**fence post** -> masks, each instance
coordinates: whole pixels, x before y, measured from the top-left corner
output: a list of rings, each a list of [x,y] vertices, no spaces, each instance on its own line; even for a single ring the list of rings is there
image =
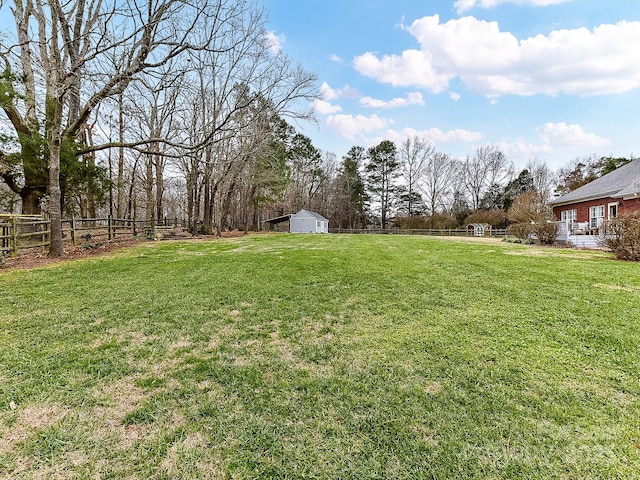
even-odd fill
[[[49,243],[49,247],[50,246],[50,242],[48,238],[47,237],[47,232],[50,228],[50,222],[48,225],[44,223],[42,223],[40,227],[42,230],[42,242],[40,242],[44,245],[42,246],[43,252],[47,252],[48,248],[45,244]],[[41,215],[41,220],[44,221],[46,220],[44,214]]]
[[[16,218],[17,217],[13,216],[9,218],[11,233],[10,243],[9,248],[10,246],[10,253],[13,258],[17,257],[18,248],[17,241],[17,229]]]
[[[76,218],[72,217],[70,225],[70,234],[73,247],[74,245],[75,247],[75,219]]]
[[[108,215],[107,221],[108,233],[108,240],[111,241],[112,239],[112,219],[111,215]]]

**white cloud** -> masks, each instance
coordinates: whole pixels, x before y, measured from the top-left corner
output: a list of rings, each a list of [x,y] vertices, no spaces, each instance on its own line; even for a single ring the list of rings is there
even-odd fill
[[[557,123],[551,123],[549,122],[537,128],[536,130],[542,140],[547,144],[554,148],[570,148],[579,147],[583,148],[590,147],[599,147],[606,146],[610,144],[608,140],[593,133],[588,133],[584,132],[581,126],[577,124],[567,124],[563,122]]]
[[[272,52],[276,54],[280,52],[282,48],[282,45],[286,42],[286,38],[284,34],[278,35],[273,31],[266,31],[263,37],[268,47]]]
[[[406,107],[413,105],[424,105],[423,95],[418,92],[413,92],[408,94],[406,98],[395,98],[389,101],[384,101],[367,96],[360,99],[360,104],[369,108],[381,108],[385,109]]]
[[[461,95],[459,93],[455,92],[451,92],[450,91],[449,96],[452,100],[457,101],[461,99]]]
[[[394,55],[386,55],[379,59],[373,53],[368,52],[354,59],[354,66],[360,74],[394,86],[414,86],[426,88],[438,93],[447,87],[450,77],[436,72],[427,52],[415,50],[406,50],[400,56]]]
[[[351,115],[341,114],[328,117],[326,123],[328,127],[334,130],[343,137],[353,141],[373,132],[381,130],[394,122],[374,115],[368,117],[361,115]]]
[[[584,132],[581,126],[576,124],[556,123],[549,122],[539,127],[534,131],[539,135],[540,143],[534,143],[520,138],[512,142],[498,142],[497,145],[509,158],[517,159],[524,161],[537,156],[547,156],[563,152],[566,154],[575,150],[576,155],[582,153],[587,149],[593,148],[604,147],[610,145],[609,141],[595,134]]]
[[[344,61],[342,58],[335,54],[332,54],[330,58],[331,61],[337,63],[344,63]]]
[[[407,138],[417,136],[428,140],[435,144],[440,143],[453,143],[457,142],[468,143],[472,143],[477,142],[483,139],[483,135],[479,132],[475,132],[463,129],[456,129],[444,131],[438,128],[432,128],[424,130],[418,130],[411,128],[405,128],[401,130],[388,129],[386,133],[386,138],[396,142],[402,142]]]
[[[473,91],[489,96],[513,95],[558,94],[590,95],[622,93],[640,87],[640,22],[622,22],[615,24],[603,24],[591,30],[584,28],[554,31],[547,35],[540,35],[520,40],[510,32],[502,32],[497,22],[489,22],[470,17],[464,17],[441,23],[438,15],[418,19],[404,28],[414,36],[421,46],[420,50],[412,49],[396,54],[379,57],[370,51],[354,58],[354,66],[360,74],[394,86],[426,88],[437,94],[447,88],[451,79],[458,77]]]
[[[359,96],[359,92],[354,88],[348,85],[344,85],[341,89],[335,89],[331,88],[327,82],[323,82],[320,88],[321,97],[325,100],[335,100],[341,98],[356,98]]]
[[[525,160],[540,155],[546,155],[554,153],[554,150],[552,146],[548,144],[535,144],[522,139],[518,139],[513,142],[498,142],[496,145],[508,158]]]
[[[459,14],[463,13],[475,7],[484,8],[492,8],[501,4],[510,3],[521,5],[543,6],[547,6],[570,2],[571,0],[456,0],[454,6]]]
[[[337,113],[342,111],[342,107],[338,105],[333,105],[329,102],[322,100],[318,100],[314,103],[313,107],[315,111],[321,114],[332,114]]]

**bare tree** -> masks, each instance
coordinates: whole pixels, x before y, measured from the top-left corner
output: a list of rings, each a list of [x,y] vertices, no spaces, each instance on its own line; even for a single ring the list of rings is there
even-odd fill
[[[428,167],[427,166],[432,158],[435,151],[434,145],[419,136],[409,137],[400,144],[398,151],[399,159],[401,163],[401,171],[407,193],[407,212],[410,217],[415,214],[414,210],[416,198],[418,195],[419,185]]]
[[[430,156],[424,167],[424,171],[420,183],[420,188],[425,196],[432,222],[439,206],[444,206],[446,197],[453,193],[453,189],[454,183],[460,172],[458,162],[451,158],[448,154],[437,152]]]
[[[557,179],[557,175],[550,169],[546,163],[538,159],[530,159],[525,168],[529,171],[529,172],[533,181],[533,187],[544,199],[549,200],[553,191],[553,189]]]
[[[495,185],[501,185],[513,175],[513,167],[504,154],[497,147],[490,145],[485,145],[477,148],[472,158],[468,156],[464,162],[464,171],[465,187],[470,196],[472,208],[475,210],[479,208],[484,194]]]
[[[20,73],[10,78],[24,78],[21,92],[15,92],[14,81],[10,80],[11,102],[2,102],[2,108],[19,138],[27,140],[21,144],[23,156],[33,149],[33,139],[43,138],[45,155],[38,154],[48,165],[48,208],[51,219],[50,256],[62,256],[60,165],[61,155],[69,151],[77,155],[121,145],[119,141],[90,146],[77,145],[81,130],[97,107],[107,99],[119,97],[134,80],[149,75],[178,58],[193,60],[203,54],[224,56],[222,75],[218,64],[209,63],[211,78],[225,77],[226,93],[236,85],[246,85],[269,100],[274,110],[300,117],[308,117],[310,110],[300,111],[300,101],[315,98],[315,77],[296,67],[282,54],[273,55],[265,39],[263,13],[252,2],[241,0],[126,0],[122,2],[90,2],[79,0],[62,3],[58,0],[16,0],[13,10],[17,38],[13,45],[1,45],[0,55],[10,76],[15,69]],[[200,150],[228,135],[238,133],[231,121],[234,111],[245,107],[237,103],[233,108],[208,116],[199,136],[188,143],[169,141],[155,136],[127,143],[128,147],[144,151],[161,142],[187,152]],[[210,89],[202,103],[221,98],[226,102],[228,97]],[[41,189],[33,192],[41,197]]]

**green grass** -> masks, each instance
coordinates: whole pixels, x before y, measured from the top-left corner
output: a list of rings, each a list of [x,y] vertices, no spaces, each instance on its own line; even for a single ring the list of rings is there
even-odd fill
[[[622,479],[640,478],[640,264],[614,262],[606,253],[535,248],[496,242],[469,242],[406,236],[269,235],[205,243],[163,243],[143,245],[106,258],[69,262],[31,271],[0,271],[0,478],[253,478]]]

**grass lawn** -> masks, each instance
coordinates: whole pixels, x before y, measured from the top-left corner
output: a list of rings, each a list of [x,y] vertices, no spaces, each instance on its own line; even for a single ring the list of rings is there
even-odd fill
[[[615,479],[640,479],[640,264],[614,262],[606,253],[534,248],[503,243],[403,236],[283,235],[252,236],[213,242],[143,244],[108,257],[69,262],[30,271],[0,271],[0,478],[258,478]]]

